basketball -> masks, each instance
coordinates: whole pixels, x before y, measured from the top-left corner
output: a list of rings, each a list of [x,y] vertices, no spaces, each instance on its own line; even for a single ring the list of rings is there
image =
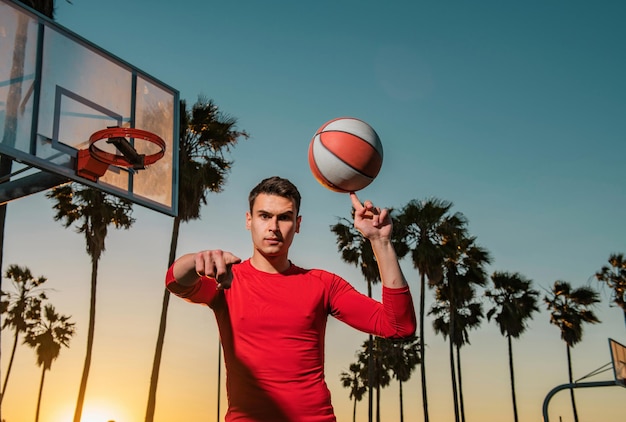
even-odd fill
[[[373,181],[381,169],[383,158],[383,151],[382,144],[375,130],[367,123],[359,119],[348,117],[343,117],[328,121],[318,129],[310,143],[308,153],[308,162],[314,176],[320,184],[326,188],[336,192],[353,192],[363,189]]]

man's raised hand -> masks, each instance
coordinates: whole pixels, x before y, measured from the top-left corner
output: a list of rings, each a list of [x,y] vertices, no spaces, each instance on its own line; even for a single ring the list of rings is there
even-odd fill
[[[200,277],[205,276],[213,278],[217,281],[217,289],[225,289],[230,287],[233,278],[231,268],[233,264],[241,263],[241,259],[229,252],[218,250],[204,250],[196,254],[194,258],[196,274]]]
[[[391,236],[392,224],[388,209],[383,209],[374,206],[372,202],[367,200],[362,204],[355,192],[350,192],[351,203],[355,210],[354,222],[355,228],[361,232],[363,236],[371,240],[378,238],[388,238]]]

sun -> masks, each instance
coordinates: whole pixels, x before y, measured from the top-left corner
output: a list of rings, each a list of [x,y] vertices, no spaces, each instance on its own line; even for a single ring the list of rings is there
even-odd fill
[[[109,403],[99,402],[91,402],[85,404],[81,416],[81,422],[128,422],[129,420],[126,414],[118,407]],[[59,422],[72,421],[74,414],[74,407],[68,408],[63,411],[63,415],[58,420]]]
[[[116,418],[113,413],[110,409],[96,409],[92,408],[90,409],[85,409],[82,414],[81,418],[81,422],[121,422],[121,420]]]

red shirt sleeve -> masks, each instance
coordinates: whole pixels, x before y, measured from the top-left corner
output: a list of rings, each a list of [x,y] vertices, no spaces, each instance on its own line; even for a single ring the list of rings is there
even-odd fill
[[[416,330],[416,317],[411,294],[408,286],[401,288],[394,289],[382,287],[382,303],[375,300],[357,291],[348,283],[339,277],[335,277],[331,291],[331,315],[351,326],[361,331],[387,338],[403,338],[413,336]]]
[[[175,295],[189,302],[196,303],[205,304],[210,306],[213,301],[219,292],[216,288],[216,282],[214,279],[207,277],[202,277],[199,282],[190,286],[186,286],[178,284],[173,274],[173,265],[167,270],[165,283],[168,290]]]

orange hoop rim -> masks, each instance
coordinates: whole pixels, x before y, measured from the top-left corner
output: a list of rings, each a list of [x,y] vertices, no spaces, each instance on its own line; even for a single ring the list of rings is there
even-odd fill
[[[113,165],[127,167],[132,165],[124,156],[110,153],[99,148],[94,144],[98,141],[107,138],[120,137],[138,139],[144,140],[153,143],[159,147],[160,151],[149,155],[145,155],[144,164],[149,165],[153,164],[164,156],[166,148],[166,143],[161,137],[151,132],[142,129],[130,128],[114,127],[97,131],[92,134],[89,139],[89,150],[92,157],[100,161]]]

